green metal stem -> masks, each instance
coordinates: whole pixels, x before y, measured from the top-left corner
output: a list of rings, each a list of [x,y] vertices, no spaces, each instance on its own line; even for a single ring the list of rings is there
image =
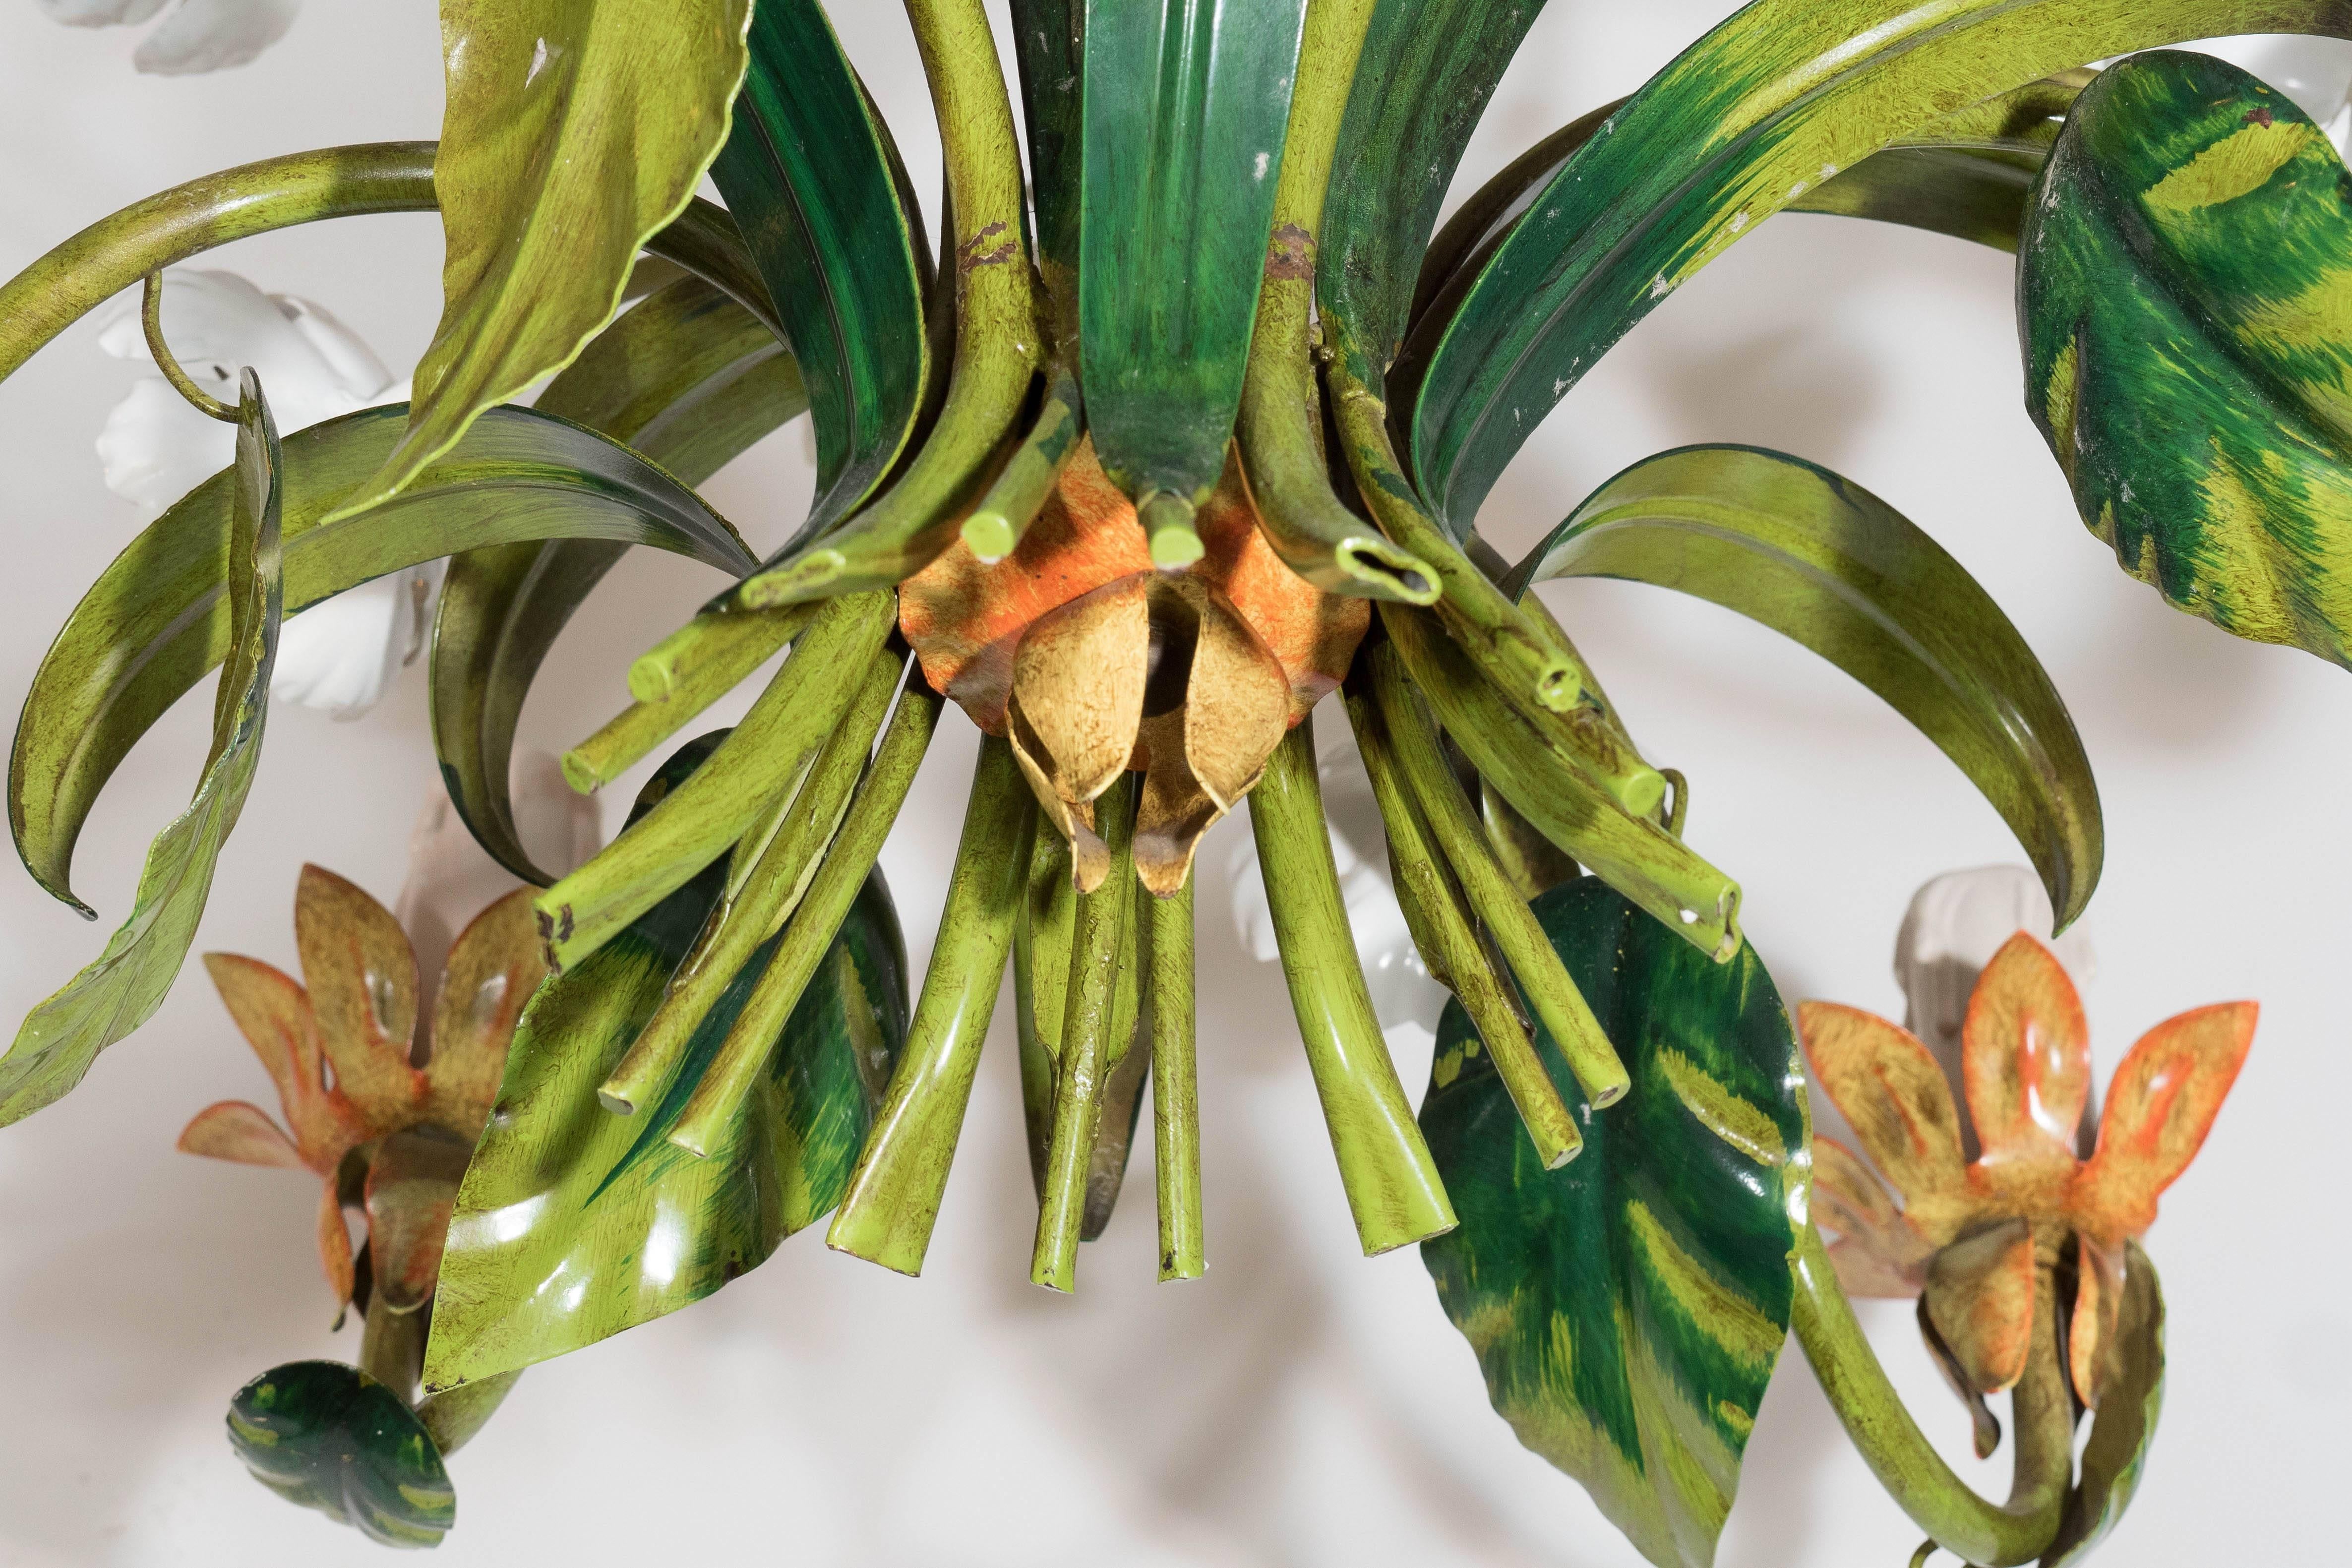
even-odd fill
[[[819,606],[812,604],[774,611],[705,611],[632,662],[626,681],[632,696],[646,704],[698,699],[703,707],[737,684],[801,633],[814,617]]]
[[[812,981],[869,874],[905,800],[937,725],[943,700],[911,679],[902,694],[861,786],[763,973],[684,1109],[668,1142],[703,1158],[720,1144],[764,1069],[778,1036]]]
[[[1368,652],[1373,691],[1397,764],[1470,907],[1489,931],[1534,1010],[1596,1110],[1613,1104],[1631,1088],[1627,1070],[1525,900],[1496,861],[1471,803],[1444,754],[1438,736],[1412,688],[1392,642],[1384,641]]]
[[[832,601],[822,609],[744,720],[686,782],[587,863],[539,895],[533,903],[552,963],[559,970],[586,956],[702,869],[749,830],[830,734],[864,681],[895,620],[895,596],[878,592]]]
[[[1095,828],[1110,850],[1111,873],[1096,891],[1077,896],[1066,1000],[1062,1012],[1052,1116],[1031,1272],[1033,1283],[1066,1293],[1075,1289],[1076,1250],[1081,1238],[1093,1158],[1101,1123],[1104,1088],[1111,1069],[1121,967],[1133,944],[1128,940],[1138,884],[1129,860],[1138,791],[1136,775],[1127,773],[1097,799]]]
[[[1206,551],[1195,526],[1195,510],[1192,502],[1171,491],[1148,492],[1139,506],[1139,520],[1146,534],[1150,559],[1154,566],[1164,572],[1182,571],[1202,558]]]
[[[429,1394],[415,1405],[415,1413],[444,1460],[472,1439],[499,1408],[522,1373],[521,1368],[473,1380],[440,1393]]]
[[[364,1315],[359,1369],[391,1390],[405,1405],[414,1405],[416,1398],[430,1315],[429,1309],[396,1313],[376,1300]]]
[[[1448,875],[1420,805],[1413,798],[1381,709],[1371,694],[1352,682],[1345,701],[1390,841],[1396,889],[1417,942],[1432,969],[1467,1010],[1546,1170],[1560,1168],[1581,1151],[1583,1140],[1575,1120],[1546,1070],[1504,985],[1478,938],[1454,878]]]
[[[1934,1541],[1970,1563],[2003,1568],[2032,1562],[2049,1546],[2058,1531],[2071,1479],[2074,1415],[2058,1344],[2054,1286],[2046,1265],[2036,1282],[2034,1339],[2025,1373],[2013,1391],[2014,1477],[2010,1500],[1999,1506],[1978,1496],[1948,1467],[1916,1426],[1876,1358],[1838,1283],[1819,1232],[1809,1225],[1801,1235],[1795,1269],[1794,1327],[1825,1394],[1854,1444],[1889,1494]]]
[[[698,1025],[761,946],[792,917],[849,806],[899,679],[898,660],[877,660],[764,844],[755,847],[756,859],[736,895],[723,900],[669,982],[660,1003],[597,1094],[605,1110],[628,1116],[658,1100],[671,1084]]]
[[[1052,492],[1064,468],[1080,443],[1082,405],[1077,384],[1066,364],[1057,362],[1048,368],[1048,394],[1036,419],[982,500],[961,525],[961,537],[976,558],[991,564],[1013,552]]]
[[[1363,980],[1340,891],[1321,802],[1310,717],[1293,728],[1273,753],[1248,801],[1263,879],[1288,988],[1361,1245],[1369,1257],[1450,1230],[1457,1221],[1398,1079]]]
[[[827,1246],[910,1276],[919,1275],[962,1126],[983,1041],[995,1008],[1024,891],[1036,813],[1034,800],[1004,739],[984,736],[932,955],[906,1042],[827,1237]]]
[[[1202,1202],[1195,1024],[1194,882],[1189,877],[1177,894],[1146,900],[1150,948],[1151,1067],[1160,1252],[1160,1279],[1164,1282],[1202,1277],[1206,1268]]]
[[[771,606],[894,584],[919,570],[956,539],[958,513],[977,499],[1016,423],[1045,353],[1033,274],[1024,248],[1025,196],[1012,110],[991,27],[979,0],[908,0],[907,6],[930,87],[942,138],[956,245],[956,344],[951,382],[940,417],[904,476],[866,511],[748,580],[738,592],[740,605]]]

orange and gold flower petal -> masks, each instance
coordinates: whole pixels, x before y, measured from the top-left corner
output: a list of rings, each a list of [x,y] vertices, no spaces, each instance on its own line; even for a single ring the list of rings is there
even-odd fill
[[[300,984],[271,965],[239,955],[210,952],[203,961],[226,1009],[272,1079],[303,1163],[321,1176],[331,1176],[345,1150],[364,1137],[344,1103],[326,1086],[320,1045],[309,998]]]
[[[1075,878],[1082,891],[1098,888],[1108,872],[1108,848],[1093,832],[1091,803],[1127,769],[1135,752],[1150,671],[1150,606],[1154,573],[1120,578],[1042,616],[1024,636],[1014,656],[1007,732],[1014,755],[1050,819],[1073,847]]]
[[[982,563],[961,538],[899,589],[900,626],[931,687],[958,702],[984,731],[1003,735],[1015,655],[1024,633],[1041,617],[1110,583],[1152,570],[1148,543],[1133,505],[1102,473],[1089,438],[1084,439],[1013,553],[993,563]]]
[[[1989,1394],[2005,1391],[2021,1377],[2032,1345],[2036,1281],[2036,1253],[2032,1226],[2024,1219],[2011,1219],[1969,1235],[1940,1249],[1930,1262],[1922,1300],[1929,1319],[1974,1389]]]
[[[1941,1069],[1925,1046],[1897,1025],[1861,1010],[1834,1004],[1806,1002],[1798,1010],[1799,1028],[1817,1079],[1850,1123],[1871,1160],[1904,1198],[1910,1224],[1933,1244],[1948,1240],[1958,1224],[1950,1205],[1965,1191],[1965,1172],[1957,1110]]]
[[[1181,890],[1201,837],[1254,786],[1290,723],[1291,685],[1281,666],[1238,610],[1218,592],[1192,577],[1161,577],[1152,584],[1153,664],[1139,733],[1146,774],[1132,850],[1138,873],[1147,889],[1164,898]]]
[[[1292,572],[1267,543],[1238,456],[1231,456],[1218,487],[1195,518],[1207,553],[1190,574],[1224,595],[1247,621],[1288,678],[1291,723],[1295,723],[1342,681],[1370,624],[1370,601],[1323,593]]]
[[[176,1144],[180,1152],[258,1166],[307,1170],[307,1163],[291,1140],[262,1110],[245,1101],[220,1101],[203,1110],[185,1126]]]
[[[339,1198],[337,1180],[331,1174],[323,1184],[317,1219],[317,1237],[324,1276],[334,1293],[339,1309],[352,1302],[354,1285],[354,1266],[349,1234]]]
[[[1906,1299],[1920,1294],[1932,1249],[1904,1217],[1884,1185],[1853,1151],[1833,1139],[1817,1136],[1814,1140],[1813,1213],[1819,1222],[1838,1234],[1827,1251],[1848,1296]]]
[[[2085,1235],[2078,1235],[2078,1281],[2074,1310],[2070,1323],[2068,1352],[2070,1376],[2080,1402],[2087,1408],[2096,1408],[2098,1394],[2114,1353],[2123,1291],[2126,1254],[2124,1244],[2105,1245]]]
[[[384,1139],[370,1166],[364,1190],[373,1270],[373,1301],[394,1312],[414,1311],[429,1299],[435,1287],[454,1203],[471,1152],[471,1142],[433,1126],[400,1131]]]
[[[436,999],[430,1055],[425,1068],[429,1092],[425,1116],[432,1121],[472,1140],[478,1135],[497,1098],[516,1023],[547,972],[528,889],[517,889],[478,913],[452,945]]]
[[[336,1089],[351,1105],[371,1138],[406,1124],[421,1108],[426,1094],[424,1075],[410,1065],[418,1008],[418,969],[408,940],[392,913],[353,883],[314,865],[303,867],[296,900],[296,935],[310,1005],[322,1048],[334,1069]]]
[[[2074,986],[2058,958],[2032,934],[2020,931],[1997,951],[1972,991],[1962,1030],[1962,1077],[1970,1113],[1987,1166],[2011,1161],[2074,1161],[2076,1134],[2090,1094],[2091,1075],[2086,1021]]]
[[[2200,1007],[2158,1025],[2137,1042],[2117,1068],[2109,1086],[2095,1152],[2076,1175],[2073,1205],[2079,1226],[2110,1246],[2143,1233],[2155,1219],[2158,1196],[2185,1169],[2201,1146],[2243,1063],[2254,1032],[2259,1008],[2249,1001]]]

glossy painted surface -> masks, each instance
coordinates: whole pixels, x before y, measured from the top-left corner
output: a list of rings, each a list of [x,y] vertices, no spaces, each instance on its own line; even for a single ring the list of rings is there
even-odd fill
[[[2064,1568],[2085,1561],[2120,1520],[2138,1489],[2162,1405],[2165,1367],[2165,1310],[2158,1279],[2145,1253],[2133,1242],[2125,1247],[2127,1261],[2116,1333],[2118,1352],[2111,1385],[2093,1418],[2091,1433],[2082,1450],[2077,1483],[2068,1499],[2057,1537],[2042,1559],[2042,1568]]]
[[[332,520],[339,499],[397,439],[404,410],[395,404],[334,419],[289,437],[282,497],[284,603],[290,615],[374,576],[446,554],[453,549],[562,536],[650,543],[740,572],[751,560],[732,529],[677,480],[609,438],[562,420],[518,408],[497,409],[480,419],[447,459],[429,468],[396,501],[357,519]],[[94,584],[54,643],[29,690],[11,763],[11,816],[20,851],[47,888],[64,899],[74,842],[99,794],[136,740],[232,647],[232,596],[223,552],[239,484],[233,470],[206,482],[144,531]]]
[[[1155,490],[1197,505],[1222,473],[1238,405],[1285,144],[1307,0],[1090,0],[1084,35],[1080,345],[1088,420],[1106,473],[1139,500]]]
[[[1527,556],[1506,584],[1513,594],[1555,577],[1603,576],[1670,587],[1737,611],[1805,645],[1861,680],[1937,742],[2003,814],[2042,874],[2063,927],[2082,911],[2096,885],[2104,856],[2104,832],[2092,770],[2062,698],[2014,626],[1964,568],[1927,534],[1877,497],[1837,475],[1787,455],[1743,447],[1691,447],[1644,459],[1601,487]]]
[[[1558,176],[1448,317],[1426,319],[1407,343],[1393,392],[1407,413],[1414,472],[1434,513],[1461,533],[1523,439],[1614,342],[1685,280],[1748,231],[1821,183],[1944,114],[2084,62],[2220,31],[2352,30],[2352,14],[2304,0],[1970,0],[1924,7],[1875,0],[1760,0],[1736,14],[1658,74]]]
[[[226,1418],[231,1445],[255,1479],[290,1501],[316,1510],[389,1547],[436,1547],[455,1522],[455,1495],[438,1450],[423,1425],[391,1389],[353,1367],[330,1361],[288,1363],[258,1376],[235,1395]]]
[[[843,518],[871,494],[908,441],[929,372],[923,313],[919,218],[901,198],[883,131],[817,0],[769,0],[750,12],[750,64],[725,145],[711,171],[775,300],[806,384],[818,448],[818,487],[804,533],[811,536]]]
[[[2241,637],[2301,647],[2342,665],[2352,661],[2352,599],[2338,565],[2352,544],[2352,399],[2345,390],[2352,356],[2352,226],[2338,188],[2348,177],[2333,144],[2284,94],[2210,57],[2168,52],[2139,58],[2109,72],[2085,91],[2041,180],[2021,248],[2018,301],[2027,359],[2026,405],[2067,476],[2086,527],[2115,550],[2119,563],[2177,605]]]
[[[729,104],[745,70],[750,0],[678,6],[663,0],[447,0],[442,9],[446,100],[433,179],[446,232],[443,317],[417,369],[408,429],[348,504],[373,505],[408,485],[452,447],[481,412],[517,397],[536,380],[567,364],[614,311],[640,247],[687,208],[727,132]]]
[[[468,1168],[445,1254],[425,1371],[427,1387],[443,1391],[562,1354],[697,1300],[765,1258],[783,1237],[814,1223],[837,1201],[906,1026],[905,979],[894,914],[878,877],[867,884],[767,1059],[755,1089],[709,1158],[698,1159],[667,1142],[697,1074],[687,1073],[663,1100],[635,1116],[614,1115],[595,1092],[656,1005],[719,894],[726,868],[720,858],[582,963],[543,985],[522,1017],[497,1109]],[[768,960],[759,953],[697,1029],[688,1061],[715,1054]],[[709,736],[676,754],[640,795],[639,812],[650,809],[717,750]]]
[[[1708,1563],[1736,1488],[1740,1458],[1790,1321],[1790,1268],[1810,1180],[1809,1127],[1797,1049],[1780,998],[1752,950],[1716,965],[1598,880],[1584,878],[1547,893],[1534,906],[1546,931],[1624,1055],[1633,1088],[1616,1109],[1580,1112],[1587,1146],[1566,1168],[1545,1171],[1465,1014],[1448,1006],[1422,1121],[1463,1218],[1460,1229],[1423,1247],[1443,1306],[1475,1348],[1495,1404],[1528,1446],[1584,1483],[1609,1517],[1656,1563]],[[1537,1037],[1548,1070],[1573,1105],[1583,1100],[1547,1030]]]
[[[193,942],[221,849],[238,819],[258,763],[285,595],[282,460],[278,437],[257,377],[248,369],[243,374],[236,466],[217,482],[216,521],[197,549],[215,596],[217,649],[169,695],[175,698],[217,659],[221,663],[207,762],[189,807],[155,836],[145,857],[131,915],[94,962],[29,1013],[0,1062],[0,1124],[15,1121],[71,1092],[101,1050],[130,1034],[162,1005]],[[56,804],[54,774],[22,764],[28,741],[58,749],[85,739],[93,716],[43,700],[37,677],[21,724],[11,775],[11,823],[28,867],[43,864],[28,847],[27,812]],[[65,875],[74,834],[106,775],[145,722],[139,722],[88,787],[87,797],[66,806],[68,825],[41,879],[51,891],[94,918],[67,889]],[[55,647],[44,668],[79,662],[69,677],[103,700],[104,666],[83,652],[60,662]],[[101,649],[114,641],[111,623],[94,633]],[[94,598],[118,600],[103,581]],[[58,646],[73,637],[71,622]]]

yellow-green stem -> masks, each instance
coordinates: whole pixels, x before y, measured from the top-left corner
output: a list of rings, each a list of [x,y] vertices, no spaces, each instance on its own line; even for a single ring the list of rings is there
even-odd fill
[[[963,1122],[978,1061],[998,996],[1025,886],[1036,805],[1005,740],[985,736],[982,743],[961,837],[931,958],[905,1046],[826,1238],[827,1246],[905,1274],[919,1275]]]
[[[983,497],[961,525],[961,537],[978,560],[992,564],[1013,552],[1053,490],[1062,470],[1080,443],[1081,406],[1077,384],[1066,368],[1057,364],[1049,370],[1047,396],[1034,425]]]
[[[1206,1269],[1202,1204],[1194,1003],[1194,880],[1189,878],[1175,895],[1144,900],[1150,931],[1151,1084],[1154,1121],[1160,1281],[1200,1278]]]
[[[698,710],[732,688],[806,628],[820,606],[809,604],[773,611],[705,611],[632,661],[627,679],[631,696],[646,704],[699,699]]]

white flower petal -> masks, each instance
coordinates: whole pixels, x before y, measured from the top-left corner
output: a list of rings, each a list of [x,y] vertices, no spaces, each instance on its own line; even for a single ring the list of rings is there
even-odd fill
[[[35,0],[42,12],[52,19],[64,25],[90,27],[143,23],[157,14],[170,0]]]
[[[110,410],[95,444],[108,489],[137,505],[149,521],[200,484],[234,462],[236,428],[199,413],[158,375],[135,381],[129,394]],[[226,383],[207,385],[215,395],[235,393]]]
[[[142,41],[132,58],[135,68],[143,73],[164,75],[194,74],[247,64],[286,34],[299,10],[299,0],[186,0],[178,10]]]
[[[298,335],[317,353],[341,391],[367,405],[397,399],[383,395],[394,380],[390,372],[367,343],[323,306],[296,296],[273,295],[269,297]]]
[[[182,368],[208,391],[220,384],[234,385],[239,367],[252,366],[263,382],[281,432],[288,434],[374,403],[390,378],[376,357],[331,314],[308,300],[268,295],[240,275],[218,270],[172,268],[163,274],[162,315],[166,341]],[[115,357],[152,363],[141,326],[141,297],[134,290],[101,318],[100,347]]]
[[[271,686],[273,699],[328,711],[343,720],[359,718],[379,700],[397,673],[420,650],[444,564],[436,561],[377,578],[308,608],[285,622]]]

